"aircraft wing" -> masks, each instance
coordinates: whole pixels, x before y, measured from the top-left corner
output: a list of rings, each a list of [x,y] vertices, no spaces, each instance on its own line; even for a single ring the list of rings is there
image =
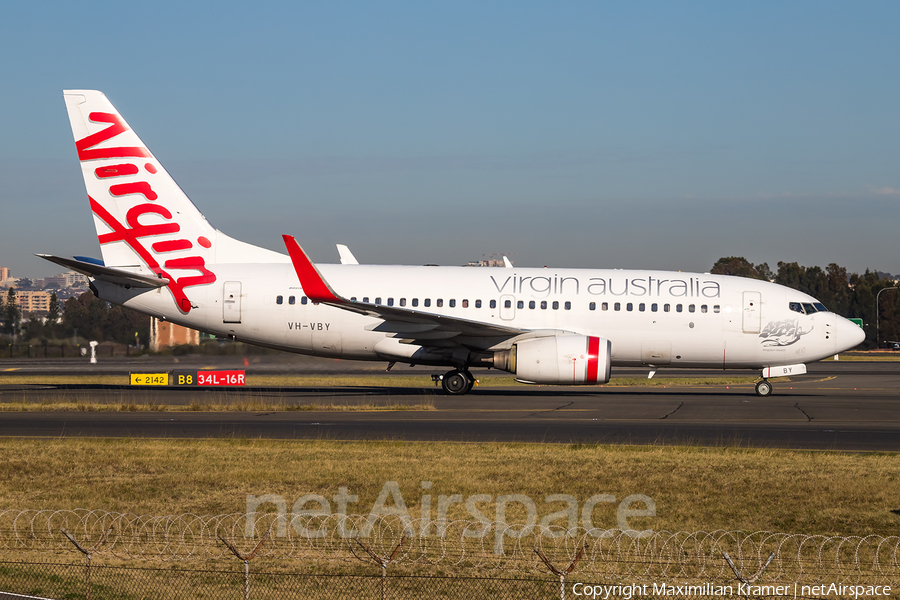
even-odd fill
[[[97,280],[119,285],[129,288],[158,288],[168,285],[169,279],[135,273],[122,269],[109,267],[99,264],[82,260],[66,258],[51,255],[37,254],[37,256],[49,261]]]
[[[507,338],[514,337],[530,331],[524,329],[491,324],[410,309],[350,301],[334,291],[296,241],[293,236],[282,235],[305,295],[313,301],[360,314],[382,319],[386,322],[369,327],[375,331],[382,331],[386,333],[409,334],[409,338],[419,341],[449,339],[457,336]]]

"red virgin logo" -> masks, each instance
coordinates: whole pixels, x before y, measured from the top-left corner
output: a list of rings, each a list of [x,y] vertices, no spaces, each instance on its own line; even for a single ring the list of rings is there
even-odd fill
[[[114,198],[134,194],[143,196],[147,202],[135,206],[128,210],[123,224],[93,198],[89,196],[92,212],[113,231],[97,236],[101,245],[120,241],[126,243],[147,265],[156,274],[170,280],[168,286],[180,310],[186,314],[191,311],[191,302],[185,292],[185,288],[216,282],[216,275],[206,267],[204,258],[198,255],[169,259],[161,266],[142,241],[144,238],[181,232],[181,226],[173,220],[172,212],[163,205],[153,203],[159,198],[150,181],[141,181],[117,184],[116,177],[138,175],[141,171],[140,165],[129,162],[120,164],[98,167],[94,172],[99,179],[109,183],[108,191]],[[102,130],[77,141],[76,146],[80,161],[116,158],[151,158],[150,153],[144,147],[125,147],[95,148],[129,129],[117,114],[91,112],[88,118],[93,122],[111,124]],[[193,249],[195,242],[185,238],[159,241],[150,245],[155,254]],[[145,224],[140,222],[141,216],[150,214],[163,218],[163,223]],[[212,244],[208,238],[200,235],[195,241],[201,247],[210,248]],[[150,176],[157,173],[156,167],[149,162],[142,167]],[[170,275],[169,270],[194,272],[177,278]]]

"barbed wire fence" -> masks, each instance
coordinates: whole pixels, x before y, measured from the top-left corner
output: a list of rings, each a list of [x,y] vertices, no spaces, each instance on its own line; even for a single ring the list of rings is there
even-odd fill
[[[508,587],[513,597],[564,598],[572,582],[646,586],[673,585],[694,586],[695,596],[709,597],[719,585],[795,586],[897,586],[900,581],[900,536],[836,536],[734,531],[682,532],[571,528],[472,520],[416,520],[393,515],[364,515],[271,513],[149,516],[92,510],[0,511],[0,589],[15,581],[15,572],[29,572],[51,565],[58,570],[68,567],[70,585],[81,589],[85,598],[126,597],[109,592],[111,584],[98,582],[98,572],[133,581],[139,571],[156,585],[176,572],[183,580],[206,581],[215,589],[240,589],[245,600],[251,598],[251,572],[253,598],[266,597],[269,590],[284,587],[284,577],[295,574],[317,589],[347,587],[347,595],[320,595],[324,597],[382,598],[421,597],[423,579],[430,585],[457,586],[462,582],[494,590],[489,593],[459,592],[459,598],[504,598],[496,586]],[[34,589],[47,576],[25,576]],[[66,565],[55,561],[72,559],[80,555],[85,561]],[[342,577],[339,584],[323,584],[323,577]],[[241,572],[232,570],[236,559],[241,562]],[[76,577],[74,568],[83,569],[83,577]],[[299,597],[320,597],[307,591]],[[170,584],[160,590],[174,591]]]

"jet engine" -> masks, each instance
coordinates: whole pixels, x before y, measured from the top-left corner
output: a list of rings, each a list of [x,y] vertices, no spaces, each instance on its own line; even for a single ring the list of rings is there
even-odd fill
[[[611,369],[611,342],[604,338],[574,334],[552,336],[524,339],[513,345],[509,353],[508,366],[507,370],[515,374],[518,380],[528,383],[555,384],[602,384],[609,381]]]

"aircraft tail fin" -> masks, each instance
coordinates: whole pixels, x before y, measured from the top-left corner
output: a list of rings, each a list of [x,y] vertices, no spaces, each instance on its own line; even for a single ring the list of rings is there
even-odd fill
[[[96,90],[66,90],[64,96],[104,263],[107,267],[125,269],[140,277],[166,278],[179,309],[188,313],[192,307],[184,288],[213,283],[217,280],[212,265],[218,262],[247,262],[286,261],[287,257],[231,238],[216,230],[204,217],[104,95]]]
[[[92,90],[72,90],[63,92],[67,108],[104,262],[109,267],[143,267],[155,276],[165,270],[182,271],[187,270],[202,278],[215,277],[210,273],[204,273],[204,266],[213,255],[212,248],[216,240],[216,231],[198,210],[103,94]]]

